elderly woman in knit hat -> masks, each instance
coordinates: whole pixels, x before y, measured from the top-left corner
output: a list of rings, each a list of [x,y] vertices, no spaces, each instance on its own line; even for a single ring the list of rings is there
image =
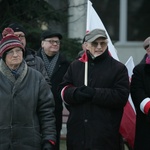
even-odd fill
[[[18,37],[15,36],[10,28],[6,28],[3,33],[3,37],[0,43],[0,55],[2,59],[0,59],[0,78],[1,82],[0,87],[0,150],[7,150],[11,149],[18,150],[52,150],[56,140],[55,122],[55,118],[53,113],[54,111],[54,101],[52,93],[49,86],[45,80],[41,73],[27,66],[27,65],[23,58],[24,51],[24,47],[20,41]]]

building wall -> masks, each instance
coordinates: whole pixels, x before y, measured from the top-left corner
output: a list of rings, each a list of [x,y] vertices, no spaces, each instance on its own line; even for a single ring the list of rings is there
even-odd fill
[[[78,38],[82,39],[86,32],[86,21],[87,5],[87,0],[69,0],[69,8],[68,15],[69,13],[68,26],[68,36],[71,38]]]
[[[145,53],[145,50],[143,48],[143,42],[129,42],[122,44],[118,43],[114,43],[116,44],[114,45],[117,51],[118,56],[120,61],[125,64],[126,62],[129,58],[131,55],[133,58],[133,60],[135,65],[139,63],[143,57]]]

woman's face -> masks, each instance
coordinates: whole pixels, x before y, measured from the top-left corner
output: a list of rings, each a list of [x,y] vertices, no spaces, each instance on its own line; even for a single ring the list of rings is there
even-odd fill
[[[21,48],[17,47],[16,47],[14,48],[13,48],[7,52],[6,51],[6,55],[5,62],[10,69],[14,70],[18,68],[23,60],[23,52]]]

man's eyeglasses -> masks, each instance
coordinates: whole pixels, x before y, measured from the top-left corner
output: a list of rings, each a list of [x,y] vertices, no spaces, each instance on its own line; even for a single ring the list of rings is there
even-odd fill
[[[8,54],[6,55],[13,56],[15,52],[18,56],[19,55],[22,53],[22,49],[18,49],[16,50],[11,50],[5,53]]]
[[[146,50],[150,45],[146,45],[144,48]]]
[[[16,34],[14,35],[21,39],[25,38],[25,35],[23,34]]]
[[[47,42],[48,42],[53,45],[56,44],[56,45],[60,45],[60,41],[58,40],[43,40]]]
[[[108,42],[105,41],[101,42],[95,42],[95,41],[91,43],[93,47],[96,47],[100,44],[101,47],[105,47],[106,46]]]

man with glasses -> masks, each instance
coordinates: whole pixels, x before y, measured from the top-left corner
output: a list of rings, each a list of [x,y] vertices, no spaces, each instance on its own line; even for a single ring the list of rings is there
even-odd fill
[[[52,85],[52,91],[54,96],[55,104],[55,110],[56,124],[56,128],[57,134],[56,141],[55,150],[59,150],[60,148],[60,133],[62,126],[62,113],[63,107],[61,98],[57,91],[58,86],[62,81],[62,79],[67,70],[69,65],[69,61],[66,58],[61,52],[60,50],[62,35],[59,33],[53,31],[47,30],[43,32],[41,36],[41,47],[38,52],[38,56],[40,56],[43,60],[49,77]]]
[[[58,90],[69,111],[69,116],[67,124],[67,150],[119,150],[121,149],[119,129],[124,107],[128,99],[129,91],[129,81],[127,69],[124,64],[116,60],[109,54],[108,39],[105,31],[101,29],[95,29],[86,34],[85,39],[85,43],[86,49],[83,55],[77,61],[77,59],[71,63],[63,79],[63,81],[60,85]]]
[[[24,58],[28,66],[37,70],[42,73],[42,74],[45,78],[49,85],[50,83],[50,81],[48,76],[43,62],[41,58],[37,56],[35,51],[30,48],[26,47],[26,33],[27,35],[26,31],[22,25],[17,23],[13,23],[8,26],[9,28],[13,29],[14,33],[14,35],[18,37],[23,45],[25,49],[25,51]]]

